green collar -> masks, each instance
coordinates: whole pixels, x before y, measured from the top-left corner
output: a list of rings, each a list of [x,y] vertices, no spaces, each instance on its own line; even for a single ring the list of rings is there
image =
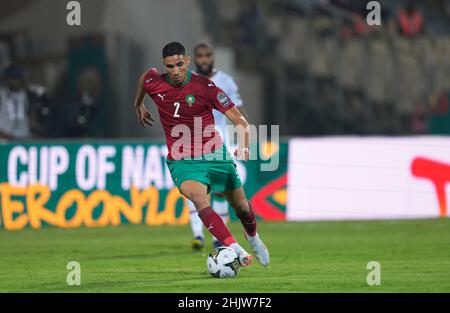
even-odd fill
[[[191,73],[188,69],[187,73],[186,78],[182,84],[178,86],[171,83],[170,78],[168,74],[166,74],[165,80],[170,84],[175,87],[180,87],[184,86],[190,81]]]

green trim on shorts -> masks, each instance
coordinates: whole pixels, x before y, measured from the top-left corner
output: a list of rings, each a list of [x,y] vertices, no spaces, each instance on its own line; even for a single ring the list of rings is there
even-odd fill
[[[167,160],[166,162],[175,185],[180,189],[181,184],[185,181],[192,180],[199,182],[207,186],[207,192],[222,192],[235,189],[241,187],[242,183],[239,177],[236,165],[227,150],[225,145],[210,154],[203,155],[201,159],[173,160]]]

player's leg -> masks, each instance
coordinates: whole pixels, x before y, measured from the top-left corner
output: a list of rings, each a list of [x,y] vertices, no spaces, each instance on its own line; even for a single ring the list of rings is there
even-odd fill
[[[256,218],[252,207],[250,202],[246,199],[245,193],[242,187],[240,187],[235,189],[229,190],[224,193],[228,201],[235,211],[237,216],[240,220],[245,230],[245,236],[252,248],[258,260],[261,265],[266,266],[269,264],[269,253],[265,245],[260,238],[256,230],[257,226]]]
[[[180,192],[186,197],[193,202],[203,223],[210,233],[217,238],[226,246],[228,246],[235,250],[239,256],[239,259],[242,266],[246,266],[250,264],[251,260],[251,256],[238,244],[221,218],[210,206],[210,200],[208,196],[208,186],[197,181],[191,180],[185,180],[180,186]]]
[[[171,175],[174,182],[180,191],[181,190],[180,185],[185,181],[194,180],[201,184],[205,185],[209,185],[210,183],[207,173],[197,162],[193,162],[184,160],[167,160],[166,162]],[[201,249],[203,246],[203,224],[201,220],[198,216],[198,213],[194,203],[191,200],[187,199],[187,204],[190,210],[190,221],[194,235],[194,239],[192,241],[192,247],[195,249]]]
[[[199,216],[196,208],[194,204],[191,200],[187,199],[187,203],[190,213],[190,223],[193,234],[193,238],[191,244],[193,249],[197,250],[201,250],[204,246],[203,224]]]
[[[211,196],[211,200],[213,210],[221,217],[225,224],[227,224],[229,220],[229,214],[228,203],[225,197],[222,193],[213,193]],[[213,248],[215,248],[219,247],[223,245],[217,238],[213,237]]]

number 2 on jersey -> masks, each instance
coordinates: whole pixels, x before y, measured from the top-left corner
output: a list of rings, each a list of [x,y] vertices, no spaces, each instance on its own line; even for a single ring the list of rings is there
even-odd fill
[[[172,116],[176,117],[180,117],[179,113],[178,112],[180,107],[180,103],[179,102],[175,102],[174,104],[175,108],[174,115]]]

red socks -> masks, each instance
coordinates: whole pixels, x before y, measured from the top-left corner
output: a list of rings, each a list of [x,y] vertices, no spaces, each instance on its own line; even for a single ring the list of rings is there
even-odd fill
[[[249,200],[248,202],[249,208],[249,212],[242,212],[238,214],[237,215],[241,222],[247,234],[252,237],[256,235],[256,224],[257,226],[256,219],[252,206]]]
[[[220,216],[210,207],[207,207],[199,212],[199,216],[205,226],[211,234],[212,234],[221,242],[226,246],[228,246],[236,242],[234,238]],[[244,212],[237,214],[247,234],[252,237],[256,235],[256,225],[257,227],[256,218],[253,209],[250,202],[248,201],[249,208],[249,212]]]
[[[213,235],[221,242],[226,246],[230,246],[231,244],[236,242],[234,238],[220,216],[216,212],[215,213],[211,207],[207,207],[199,212],[199,216],[205,226],[212,235]]]

